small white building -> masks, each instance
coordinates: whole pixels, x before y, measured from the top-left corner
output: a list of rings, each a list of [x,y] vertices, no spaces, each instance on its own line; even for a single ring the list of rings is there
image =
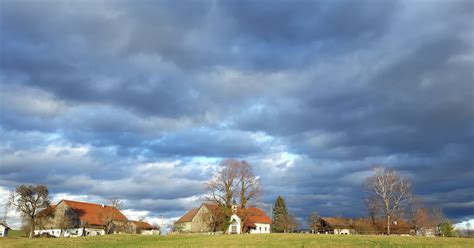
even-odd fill
[[[8,235],[8,231],[11,229],[5,224],[0,222],[0,237],[7,237]]]
[[[241,232],[241,222],[242,222],[240,218],[234,213],[231,217],[230,224],[228,230],[228,234],[240,234]]]
[[[241,234],[241,230],[245,229],[247,233],[252,234],[259,234],[270,233],[271,223],[271,219],[267,216],[266,216],[264,212],[257,208],[253,208],[241,209],[234,205],[232,208],[233,213],[228,231],[229,234]]]

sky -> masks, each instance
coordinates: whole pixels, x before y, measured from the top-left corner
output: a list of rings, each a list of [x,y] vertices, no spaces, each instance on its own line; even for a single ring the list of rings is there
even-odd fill
[[[168,223],[201,203],[204,192],[203,183],[212,176],[222,158],[234,158],[248,161],[261,181],[264,193],[260,206],[267,211],[278,195],[283,196],[291,212],[302,221],[314,210],[324,216],[366,217],[363,184],[375,166],[382,165],[394,169],[411,180],[414,193],[428,206],[442,208],[447,216],[460,223],[474,218],[474,0],[322,1],[210,1],[95,1],[1,0],[0,5],[0,192],[4,201],[8,191],[20,184],[47,184],[53,200],[68,199],[105,203],[107,198],[118,197],[124,201],[124,212],[131,218],[144,218],[155,223]],[[19,227],[18,215],[11,210],[9,222]]]

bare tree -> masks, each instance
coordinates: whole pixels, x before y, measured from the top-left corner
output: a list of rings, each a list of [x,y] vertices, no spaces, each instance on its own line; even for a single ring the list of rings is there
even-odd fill
[[[47,186],[43,185],[18,185],[14,191],[10,194],[9,205],[14,206],[17,210],[28,223],[29,227],[29,237],[32,238],[35,229],[36,221],[36,216],[39,211],[46,208],[50,205],[49,192]]]
[[[241,161],[238,165],[238,174],[239,180],[238,182],[239,188],[240,208],[245,209],[248,202],[254,201],[258,201],[262,195],[261,186],[258,178],[253,174],[251,165],[245,161]]]
[[[407,178],[402,178],[393,170],[380,167],[374,169],[374,175],[366,179],[366,190],[369,195],[367,199],[369,207],[372,206],[380,206],[383,215],[385,216],[387,225],[387,234],[390,235],[390,228],[392,219],[402,214],[406,207],[412,200],[411,184]]]
[[[433,217],[428,208],[424,207],[422,200],[418,198],[414,198],[413,201],[411,208],[411,222],[417,234],[421,233],[422,234],[424,235],[426,230],[429,228],[433,228],[435,225],[435,221]]]
[[[123,206],[123,201],[116,197],[113,197],[108,199],[109,205],[116,208],[116,209],[121,210]]]
[[[436,227],[436,235],[441,235],[440,231],[440,227],[442,223],[446,221],[446,218],[442,209],[438,207],[436,207],[432,209],[433,219],[434,217],[434,223]]]
[[[299,224],[298,220],[291,214],[288,214],[284,220],[285,226],[286,224],[287,230],[284,232],[293,232],[298,228]]]
[[[233,199],[236,194],[235,185],[238,179],[238,175],[240,164],[238,161],[231,159],[226,159],[221,163],[220,168],[214,175],[211,180],[205,183],[207,194],[205,200],[210,203],[218,205],[222,210],[224,218],[224,232],[227,227],[230,217],[232,214],[231,210],[232,204]]]
[[[312,233],[317,233],[318,231],[319,224],[320,220],[320,215],[315,211],[314,211],[308,216],[307,223],[309,228],[311,229]]]

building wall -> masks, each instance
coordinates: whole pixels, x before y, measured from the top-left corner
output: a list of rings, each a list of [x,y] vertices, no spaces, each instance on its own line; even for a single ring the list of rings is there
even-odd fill
[[[250,229],[250,234],[257,234],[270,233],[270,224],[256,223],[256,227],[252,229]]]
[[[204,232],[209,232],[210,230],[209,224],[211,220],[211,215],[209,210],[204,206],[202,206],[198,211],[192,220],[191,228],[191,232],[195,233]]]
[[[7,237],[8,235],[8,229],[2,225],[0,225],[0,237]]]
[[[181,223],[177,224],[179,225],[179,231],[184,233],[188,233],[191,232],[191,226],[192,222],[184,222],[186,223]]]
[[[72,229],[68,229],[64,230],[64,237],[73,237],[88,236],[92,236],[105,235],[105,231],[101,229],[89,228],[70,228]],[[39,230],[34,230],[34,235],[40,235],[46,233],[53,236],[57,237],[61,237],[61,229],[43,229]]]
[[[160,235],[160,230],[142,230],[141,233],[143,235]]]
[[[79,216],[68,206],[62,202],[55,207],[53,212],[48,216],[40,218],[39,221],[38,229],[47,229],[60,228],[61,226],[71,228],[80,228],[80,223]]]
[[[235,214],[233,214],[230,221],[231,223],[228,229],[228,234],[240,234],[241,232],[241,221],[239,217]]]
[[[354,232],[353,231],[352,229],[334,229],[334,234],[344,235],[348,235]]]

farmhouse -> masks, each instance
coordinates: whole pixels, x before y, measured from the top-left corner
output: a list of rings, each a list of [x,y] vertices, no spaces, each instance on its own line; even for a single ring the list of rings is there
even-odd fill
[[[129,221],[116,207],[99,204],[66,200],[61,200],[58,204],[52,205],[38,213],[38,222],[37,229],[33,230],[35,235],[49,235],[57,237],[66,237],[89,236],[101,235],[115,233],[141,233],[143,230],[148,231],[158,229],[145,222],[137,222]]]
[[[212,204],[202,204],[200,207],[189,210],[186,214],[176,221],[177,232],[186,233],[199,233],[216,232],[218,224],[215,222],[223,221],[221,217],[223,215],[223,211],[219,206]],[[253,234],[262,233],[270,233],[271,225],[271,219],[261,210],[255,207],[251,207],[243,209],[234,205],[232,208],[232,214],[228,231],[231,234],[249,233]]]
[[[8,231],[11,229],[5,224],[0,222],[0,237],[7,237],[8,235]]]
[[[352,234],[385,234],[387,225],[384,220],[373,220],[365,218],[358,219],[354,219],[341,217],[321,217],[318,227],[318,233],[329,234],[347,235]],[[408,223],[402,220],[398,220],[393,222],[391,226],[391,233],[399,235],[407,235],[412,233],[411,229]]]
[[[133,229],[132,233],[134,233],[146,235],[159,235],[160,233],[160,228],[156,227],[152,225],[147,222],[141,221],[131,221],[131,223],[134,229]]]

